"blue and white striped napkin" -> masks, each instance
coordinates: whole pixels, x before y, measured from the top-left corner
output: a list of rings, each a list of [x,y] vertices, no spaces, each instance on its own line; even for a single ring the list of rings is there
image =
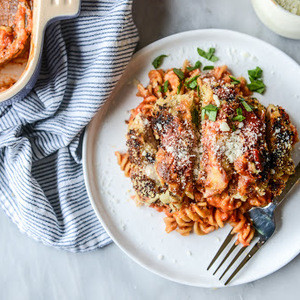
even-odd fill
[[[21,231],[26,233],[31,237],[48,245],[71,251],[85,251],[104,246],[111,241],[96,217],[90,204],[85,187],[82,169],[80,143],[83,129],[108,97],[130,59],[138,40],[137,30],[132,20],[132,0],[82,0],[81,15],[77,19],[63,21],[50,25],[46,32],[40,77],[34,89],[23,101],[0,109],[0,201],[4,210]]]

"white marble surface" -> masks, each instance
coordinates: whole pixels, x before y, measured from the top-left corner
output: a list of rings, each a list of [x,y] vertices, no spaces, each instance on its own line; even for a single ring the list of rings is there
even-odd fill
[[[300,299],[299,287],[300,283],[300,255],[276,273],[255,282],[236,287],[221,289],[207,289],[185,286],[165,280],[145,270],[132,261],[113,244],[106,247],[90,253],[80,254],[69,253],[50,248],[36,242],[21,234],[4,213],[0,210],[0,299],[153,299],[235,299],[239,300],[272,299]],[[249,0],[135,0],[134,7],[134,17],[140,33],[140,48],[158,39],[174,33],[193,29],[206,28],[226,28],[246,33],[260,38],[276,46],[300,63],[300,41],[289,40],[275,35],[262,25],[255,15]]]

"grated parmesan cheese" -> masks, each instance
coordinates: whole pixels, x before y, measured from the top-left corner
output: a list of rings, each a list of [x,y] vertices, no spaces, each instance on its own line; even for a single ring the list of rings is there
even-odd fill
[[[230,163],[232,163],[239,157],[243,154],[245,150],[243,141],[240,136],[240,130],[236,130],[238,131],[233,132],[225,142],[225,149],[224,153]]]
[[[230,128],[228,124],[226,123],[228,122],[222,122],[220,125],[220,130],[224,132],[229,131],[230,131]]]
[[[218,96],[217,95],[213,95],[213,98],[217,107],[220,107],[220,100]]]
[[[276,0],[277,3],[282,7],[292,13],[296,15],[300,15],[300,0]]]

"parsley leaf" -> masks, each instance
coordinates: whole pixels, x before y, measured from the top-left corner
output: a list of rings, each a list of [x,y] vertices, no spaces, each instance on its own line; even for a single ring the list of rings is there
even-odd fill
[[[202,64],[201,63],[200,61],[197,61],[193,67],[187,67],[188,72],[189,71],[192,71],[196,69],[200,69]]]
[[[188,88],[193,89],[195,89],[197,86],[197,78],[201,75],[197,75],[193,77],[187,80],[186,80],[185,84]]]
[[[217,111],[218,109],[218,107],[212,104],[209,104],[206,106],[202,108],[208,111]]]
[[[216,121],[217,113],[217,111],[208,111],[210,112],[206,112],[210,121],[214,121],[212,122]]]
[[[195,89],[197,86],[197,81],[196,80],[192,82],[187,86],[191,89]]]
[[[253,111],[252,107],[246,102],[244,98],[240,97],[239,98],[239,99],[243,105],[247,112],[249,112]]]
[[[202,108],[201,115],[203,121],[205,119],[205,115],[207,115],[210,121],[216,121],[217,114],[218,110],[218,107],[214,105],[210,104],[208,104],[208,105]]]
[[[214,66],[209,65],[207,66],[206,66],[202,69],[205,71],[206,70],[210,70],[214,69]]]
[[[167,81],[169,80],[165,81],[163,88],[164,93],[166,93],[168,90],[169,81]]]
[[[242,115],[242,109],[241,108],[238,108],[236,109],[237,115]]]
[[[198,54],[206,59],[211,61],[214,62],[218,61],[218,56],[217,58],[214,54],[215,52],[215,48],[210,48],[208,52],[206,52],[203,50],[199,48],[197,48],[197,50]]]
[[[239,121],[240,122],[244,120],[245,118],[245,117],[241,115],[238,115],[236,116],[231,120],[235,121]]]
[[[237,108],[236,110],[237,116],[236,116],[233,118],[231,119],[234,121],[238,121],[240,122],[244,120],[245,118],[242,114],[242,108]]]
[[[262,80],[255,80],[253,81],[249,84],[247,85],[250,90],[253,91],[257,92],[261,94],[265,91],[265,85]]]
[[[180,80],[183,80],[184,78],[184,74],[181,69],[173,68],[173,72],[178,76]]]
[[[182,85],[182,83],[180,82],[177,88],[177,94],[180,94],[181,89]]]
[[[162,86],[159,86],[159,90],[157,91],[162,92]]]
[[[263,70],[259,67],[257,66],[256,68],[252,70],[248,70],[249,79],[252,81],[258,79],[262,77]]]
[[[250,90],[261,94],[264,92],[266,87],[261,78],[262,76],[263,71],[260,67],[256,67],[256,68],[252,70],[248,70],[249,80],[250,78],[251,83],[247,85]]]
[[[240,79],[239,81],[236,77],[229,75],[229,78],[233,81],[231,82],[235,85],[240,83]]]
[[[163,55],[165,54],[161,55],[157,57],[153,60],[152,64],[155,69],[159,68],[162,64],[165,57],[167,57],[167,55]]]

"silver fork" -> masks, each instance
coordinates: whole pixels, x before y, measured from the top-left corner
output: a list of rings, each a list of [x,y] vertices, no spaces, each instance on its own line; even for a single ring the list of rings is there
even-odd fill
[[[254,228],[256,229],[255,236],[258,240],[248,253],[232,273],[224,284],[227,285],[234,277],[245,265],[254,255],[266,242],[273,234],[276,227],[275,223],[274,212],[277,206],[285,199],[288,194],[292,189],[297,182],[300,176],[300,164],[299,162],[295,170],[295,174],[290,177],[285,188],[281,194],[277,197],[273,199],[271,203],[264,207],[259,207],[253,208],[248,212],[248,216],[253,223]],[[233,238],[234,236],[231,231],[230,232],[221,246],[212,260],[207,269],[209,270]],[[220,277],[219,279],[220,281],[227,272],[247,248],[248,247],[242,247],[234,257]],[[214,272],[213,275],[215,275],[220,268],[225,262],[237,246],[238,245],[234,243],[225,256],[219,265]]]

